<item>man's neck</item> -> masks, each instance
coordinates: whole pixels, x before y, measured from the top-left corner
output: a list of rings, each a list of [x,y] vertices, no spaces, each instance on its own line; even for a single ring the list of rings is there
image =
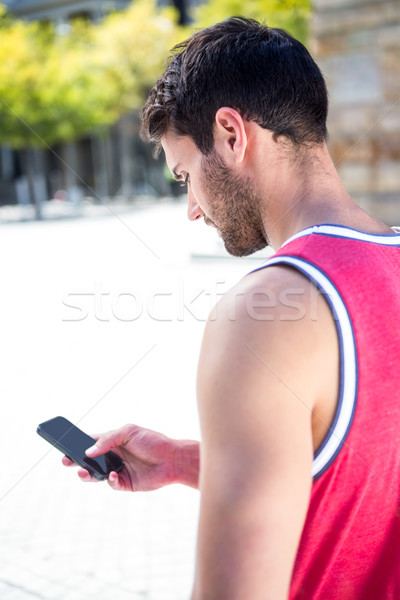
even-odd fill
[[[296,160],[288,160],[282,159],[281,167],[274,182],[264,181],[264,190],[273,190],[265,199],[262,216],[264,227],[272,248],[277,249],[289,238],[296,233],[313,225],[325,223],[345,225],[357,229],[374,233],[390,233],[390,228],[376,220],[357,205],[347,192],[340,180],[326,145],[309,150],[304,150],[303,156]]]

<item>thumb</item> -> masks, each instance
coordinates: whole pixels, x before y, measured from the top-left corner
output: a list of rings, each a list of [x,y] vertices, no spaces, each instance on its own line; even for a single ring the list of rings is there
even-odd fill
[[[103,435],[98,437],[95,444],[87,449],[85,452],[87,456],[91,457],[95,457],[104,454],[109,451],[112,446],[112,442],[109,436]]]
[[[122,445],[126,442],[126,433],[125,428],[120,428],[122,429],[110,431],[97,436],[92,436],[97,440],[95,444],[86,450],[86,455],[90,457],[95,457],[104,454],[110,450]]]

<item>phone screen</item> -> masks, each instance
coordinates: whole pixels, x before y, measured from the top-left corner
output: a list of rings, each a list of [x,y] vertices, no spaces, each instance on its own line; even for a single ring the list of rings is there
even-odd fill
[[[85,450],[95,443],[95,439],[91,437],[63,417],[56,417],[40,424],[37,429],[37,433],[57,448],[77,464],[88,470],[90,474],[100,479],[106,479],[111,471],[119,471],[125,466],[121,458],[112,452],[110,452],[95,458],[86,457]]]

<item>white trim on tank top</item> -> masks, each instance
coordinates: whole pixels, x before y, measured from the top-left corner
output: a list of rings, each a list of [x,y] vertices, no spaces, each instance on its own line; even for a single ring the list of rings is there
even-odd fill
[[[297,257],[284,255],[271,258],[262,266],[255,270],[260,270],[269,266],[280,264],[290,265],[307,276],[313,282],[325,292],[326,298],[331,308],[338,332],[340,353],[340,386],[338,404],[333,422],[327,435],[315,453],[312,465],[312,474],[314,479],[318,478],[332,463],[340,451],[349,433],[355,411],[357,394],[357,361],[355,341],[351,320],[344,302],[336,287],[323,271],[308,261]]]
[[[291,242],[299,238],[314,234],[324,235],[338,237],[387,245],[400,245],[400,227],[392,227],[393,233],[381,234],[368,233],[340,225],[321,224],[319,225],[312,226],[295,234],[285,241],[282,247]]]

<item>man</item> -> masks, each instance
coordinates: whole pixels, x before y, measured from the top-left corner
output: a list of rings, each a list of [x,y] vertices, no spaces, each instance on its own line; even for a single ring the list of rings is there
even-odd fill
[[[176,481],[201,489],[196,574],[192,600],[282,600],[286,598],[313,600],[393,600],[400,597],[400,445],[398,441],[400,418],[400,284],[400,235],[356,206],[342,186],[326,147],[327,94],[322,74],[305,48],[285,32],[242,18],[233,18],[198,32],[176,48],[163,75],[151,92],[143,112],[142,137],[163,147],[170,170],[188,189],[188,217],[215,227],[231,255],[247,255],[269,244],[278,251],[264,266],[246,276],[216,306],[206,326],[198,371],[198,403],[202,434],[201,451],[198,442],[173,440],[131,424],[101,436],[87,455],[95,456],[113,448],[127,463],[122,474],[112,473],[108,481],[113,489],[150,490]],[[81,479],[90,479],[86,471],[80,470]]]

